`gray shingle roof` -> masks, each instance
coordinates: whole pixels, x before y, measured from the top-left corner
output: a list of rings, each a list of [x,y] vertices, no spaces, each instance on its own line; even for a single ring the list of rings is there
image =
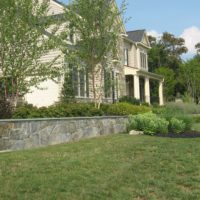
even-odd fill
[[[136,30],[134,31],[128,31],[127,34],[129,39],[135,42],[141,42],[143,38],[145,31],[146,30]]]

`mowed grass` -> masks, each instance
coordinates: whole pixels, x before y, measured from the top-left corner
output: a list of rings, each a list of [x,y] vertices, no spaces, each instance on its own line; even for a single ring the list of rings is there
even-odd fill
[[[142,200],[164,199],[200,200],[200,139],[174,139],[144,136],[130,136],[124,134],[91,139],[78,142],[54,146],[32,150],[0,154],[0,200],[8,199],[21,200],[25,199],[32,200],[58,200],[62,199],[71,200],[104,200],[108,199],[119,200],[133,199]]]

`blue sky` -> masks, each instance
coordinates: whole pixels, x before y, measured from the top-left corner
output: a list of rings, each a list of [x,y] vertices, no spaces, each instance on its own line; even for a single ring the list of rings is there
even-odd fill
[[[160,36],[160,34],[166,31],[171,33],[177,36],[180,36],[184,38],[186,42],[186,46],[188,47],[189,51],[188,55],[191,55],[195,53],[194,45],[198,42],[200,42],[200,0],[154,0],[150,1],[146,0],[126,0],[128,4],[126,13],[125,17],[131,17],[127,24],[125,24],[127,30],[146,29],[149,34],[156,36]],[[123,0],[116,0],[117,4],[120,5]],[[67,2],[67,0],[62,0],[63,2]]]

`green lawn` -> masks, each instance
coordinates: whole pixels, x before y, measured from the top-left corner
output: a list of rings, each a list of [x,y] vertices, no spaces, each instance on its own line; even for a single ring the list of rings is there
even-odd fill
[[[93,200],[98,199],[124,200],[128,199],[145,200],[158,199],[163,200],[167,199],[172,200],[200,200],[200,139],[174,139],[145,136],[114,135],[67,144],[32,150],[0,154],[0,199],[23,200],[23,199],[34,200],[58,200],[62,199],[71,200]]]

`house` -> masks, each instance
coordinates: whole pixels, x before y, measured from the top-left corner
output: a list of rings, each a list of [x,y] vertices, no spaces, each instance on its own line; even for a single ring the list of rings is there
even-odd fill
[[[134,98],[139,99],[143,102],[150,103],[150,80],[155,80],[158,82],[159,86],[159,104],[162,105],[164,104],[163,99],[163,77],[157,74],[149,72],[148,65],[148,56],[147,51],[151,48],[145,30],[137,30],[133,31],[128,31],[127,33],[127,37],[124,37],[124,69],[125,73],[126,91],[126,95],[136,97]]]
[[[160,105],[163,105],[163,77],[148,71],[148,59],[147,52],[150,46],[146,32],[143,30],[131,31],[126,33],[124,26],[122,28],[121,61],[116,66],[110,73],[104,73],[104,86],[107,80],[111,79],[115,82],[115,86],[113,86],[108,89],[104,90],[103,101],[106,102],[113,102],[118,100],[122,96],[132,96],[144,102],[150,103],[150,79],[157,80],[159,85],[159,101]],[[44,106],[48,106],[53,104],[59,101],[60,95],[64,80],[64,77],[59,77],[57,82],[50,80],[41,83],[39,87],[44,89],[41,90],[37,88],[32,88],[31,92],[25,95],[25,101],[39,107]],[[76,98],[80,101],[91,101],[93,98],[93,94],[90,89],[91,87],[91,83],[87,75],[81,71],[74,71],[72,75],[74,83],[74,90]],[[44,62],[48,60],[53,60],[57,56],[59,56],[59,61],[58,59],[57,65],[65,65],[65,57],[59,49],[55,49],[42,57],[40,62]],[[63,13],[64,7],[62,4],[54,0],[50,0],[50,4],[49,15],[59,15]]]

